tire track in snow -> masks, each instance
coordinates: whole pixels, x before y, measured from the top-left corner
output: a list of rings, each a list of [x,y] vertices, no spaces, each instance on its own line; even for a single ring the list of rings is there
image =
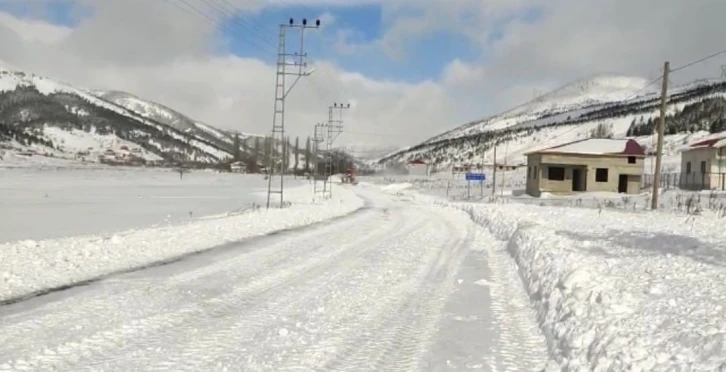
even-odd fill
[[[389,200],[393,197],[377,196],[380,205],[352,219],[307,231],[263,240],[246,252],[222,254],[164,269],[158,268],[90,287],[77,296],[13,315],[0,325],[0,340],[18,342],[8,354],[0,350],[0,370],[149,371],[270,371],[367,371],[451,370],[451,366],[431,370],[426,356],[450,351],[438,349],[436,342],[457,336],[441,332],[441,319],[450,315],[443,310],[460,283],[456,279],[475,245],[482,245],[492,272],[490,281],[491,303],[473,311],[492,314],[500,334],[483,334],[478,337],[496,338],[496,350],[481,350],[480,355],[468,355],[482,363],[461,365],[461,369],[532,370],[543,367],[541,352],[545,342],[532,333],[529,325],[536,325],[519,278],[500,243],[484,233],[461,211]],[[67,325],[75,322],[87,327],[77,332]],[[38,350],[34,345],[48,346]],[[53,338],[43,338],[50,332]]]
[[[392,308],[385,313],[360,324],[368,331],[348,342],[344,351],[332,356],[325,369],[339,371],[382,370],[390,371],[405,370],[415,370],[420,361],[420,357],[426,350],[431,336],[434,332],[443,305],[453,282],[452,277],[461,261],[459,254],[462,246],[468,244],[471,239],[463,238],[461,234],[454,233],[452,238],[431,246],[426,263],[411,281],[414,285],[405,295],[398,298],[395,293],[391,298]],[[447,227],[446,232],[456,232],[456,227],[445,221],[443,225]],[[442,231],[442,221],[435,221],[435,228]],[[427,238],[430,244],[435,242]],[[447,266],[441,265],[448,262]]]
[[[158,307],[150,309],[150,316],[122,323],[114,328],[93,333],[80,340],[74,340],[59,345],[55,348],[47,348],[40,354],[28,358],[20,359],[23,363],[34,366],[64,362],[64,356],[78,353],[90,357],[89,351],[102,352],[100,345],[107,341],[110,348],[114,347],[114,338],[133,339],[131,338],[143,339],[163,330],[177,327],[190,319],[203,317],[206,312],[216,308],[217,313],[234,310],[229,308],[232,299],[252,295],[257,292],[261,293],[272,288],[281,287],[285,282],[304,275],[321,262],[332,259],[341,253],[345,253],[351,245],[360,244],[360,242],[341,246],[323,255],[316,251],[308,252],[311,259],[304,255],[291,255],[298,244],[290,244],[287,250],[288,257],[299,257],[307,261],[307,265],[301,264],[296,260],[288,260],[285,264],[291,266],[292,271],[279,267],[267,267],[267,274],[260,277],[245,277],[241,279],[250,279],[251,283],[218,296],[191,303],[192,307],[185,309],[173,309],[167,308],[160,312]],[[83,318],[96,312],[108,311],[108,304],[102,300],[95,302],[97,306],[78,313],[78,318]],[[375,231],[374,227],[366,225],[359,226],[357,230],[344,224],[346,231],[355,233],[357,231],[364,237]],[[315,232],[309,240],[314,240],[322,236],[322,232]],[[252,261],[247,267],[261,266],[259,261]],[[246,254],[239,257],[239,264],[244,265]],[[178,297],[176,302],[170,302],[170,306],[179,305]],[[392,230],[399,228],[403,225],[391,225]],[[147,296],[138,296],[143,301]],[[329,248],[322,245],[322,250]],[[128,297],[121,296],[121,300]],[[125,309],[125,316],[129,315]],[[168,290],[167,286],[161,288]]]
[[[181,370],[207,370],[217,365],[233,367],[245,364],[245,370],[277,370],[285,355],[291,353],[286,347],[292,342],[296,347],[297,341],[294,337],[302,326],[300,313],[308,314],[312,311],[327,316],[331,303],[320,311],[321,307],[314,305],[305,306],[333,288],[350,285],[349,277],[359,263],[365,260],[367,256],[376,257],[376,254],[369,254],[376,246],[381,237],[375,236],[359,242],[355,248],[360,248],[355,259],[342,262],[330,262],[330,266],[325,268],[320,275],[310,277],[285,289],[285,294],[269,299],[266,311],[255,311],[244,314],[244,320],[213,332],[202,339],[189,344],[185,349],[170,354],[187,356]],[[420,216],[409,215],[399,221],[409,221],[404,229],[395,229],[396,232],[384,238],[394,240],[420,229],[425,221]],[[215,345],[214,358],[198,358],[204,351],[209,352],[208,344],[220,339],[225,341]],[[354,298],[347,296],[338,296],[333,299],[350,303],[356,298],[366,298],[357,292]],[[229,345],[247,345],[244,351],[245,357],[241,357],[240,351]],[[282,329],[290,334],[279,335]],[[328,317],[328,323],[333,323]],[[374,244],[369,244],[372,239]]]
[[[501,371],[531,371],[542,370],[549,360],[549,356],[546,341],[537,322],[535,310],[532,308],[523,283],[519,277],[516,264],[506,251],[506,242],[498,241],[491,235],[490,240],[498,243],[489,246],[486,252],[493,278],[492,282],[488,283],[492,297],[492,310],[495,325],[498,330],[499,340],[497,349],[495,353],[495,362]]]

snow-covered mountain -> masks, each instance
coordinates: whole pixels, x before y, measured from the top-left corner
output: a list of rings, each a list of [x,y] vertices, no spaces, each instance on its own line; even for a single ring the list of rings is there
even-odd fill
[[[314,165],[306,138],[289,138],[285,144],[260,135],[222,130],[193,119],[167,106],[122,91],[103,91],[83,89],[52,79],[6,68],[0,64],[0,161],[5,153],[24,156],[43,155],[50,157],[89,161],[121,162],[134,164],[152,161],[168,164],[182,163],[205,166],[231,162],[236,155],[250,167],[257,168],[264,167],[269,161],[270,148],[277,155],[282,147],[286,153],[286,167],[300,170],[309,169]]]
[[[381,158],[401,150],[401,146],[384,146],[361,143],[357,143],[355,144],[346,144],[345,147],[346,151],[362,161],[373,161]]]
[[[97,96],[89,91],[51,79],[19,71],[0,70],[0,120],[9,134],[5,138],[16,145],[41,147],[36,152],[53,154],[53,156],[78,155],[93,159],[104,153],[118,152],[119,148],[137,147],[133,154],[146,160],[163,160],[179,162],[217,163],[231,157],[231,149],[208,139],[185,132]],[[25,137],[19,142],[19,134]],[[116,148],[109,143],[115,143]]]
[[[659,116],[660,84],[653,84],[642,78],[601,75],[574,82],[532,101],[503,113],[463,125],[416,145],[379,159],[378,164],[389,164],[422,159],[445,166],[456,164],[490,164],[493,160],[495,143],[498,149],[497,161],[502,163],[505,159],[511,164],[524,162],[523,153],[589,137],[599,127],[604,128],[614,137],[637,136],[642,135],[643,130],[632,132],[631,127],[640,123],[645,123]],[[681,115],[685,107],[694,107],[700,101],[726,97],[726,83],[722,80],[701,80],[669,89],[668,115]],[[699,131],[692,127],[672,128],[670,139],[666,146],[669,151],[675,152],[687,142],[709,135],[708,124],[726,115],[725,111],[710,111]],[[645,146],[650,146],[653,135],[644,135],[637,139]]]
[[[156,102],[140,98],[130,93],[119,91],[93,91],[94,94],[103,99],[125,108],[147,118],[169,126],[183,132],[212,142],[224,147],[232,146],[234,139],[234,132],[219,129],[192,119],[185,115],[166,106]],[[256,137],[262,137],[264,136],[253,134],[239,132],[240,140],[248,142],[250,146]]]

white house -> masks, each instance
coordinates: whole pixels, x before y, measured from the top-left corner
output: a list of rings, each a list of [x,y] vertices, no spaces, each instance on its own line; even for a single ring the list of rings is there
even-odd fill
[[[420,159],[417,159],[412,161],[407,164],[407,168],[410,175],[417,176],[429,176],[431,171],[429,164]]]
[[[699,190],[707,189],[712,190],[726,190],[726,137],[719,137],[704,140],[693,143],[681,152],[681,164],[680,187],[684,189]]]
[[[240,173],[246,173],[246,166],[243,161],[239,161],[231,163],[230,168],[231,172]]]

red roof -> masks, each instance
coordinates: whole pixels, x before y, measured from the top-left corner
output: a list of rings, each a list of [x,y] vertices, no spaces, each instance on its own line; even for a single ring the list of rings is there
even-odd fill
[[[703,140],[696,142],[692,143],[689,147],[712,147],[718,142],[724,139],[723,137],[717,137],[719,138],[714,138]]]

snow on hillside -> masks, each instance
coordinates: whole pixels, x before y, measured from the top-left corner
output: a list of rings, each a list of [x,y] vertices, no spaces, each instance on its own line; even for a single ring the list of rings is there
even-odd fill
[[[142,99],[129,93],[117,91],[108,91],[100,94],[100,97],[145,117],[173,127],[179,130],[184,131],[192,129],[192,124],[190,120],[175,112],[167,107],[157,103]]]
[[[234,132],[221,130],[207,124],[192,119],[164,105],[149,100],[143,99],[127,92],[117,91],[96,91],[95,94],[102,98],[134,112],[146,118],[154,120],[166,125],[173,127],[183,132],[193,134],[200,132],[211,137],[215,140],[220,141],[232,145]],[[264,137],[261,135],[239,132],[240,137],[242,140],[257,137]]]
[[[66,83],[29,73],[0,69],[0,92],[12,91],[20,87],[35,87],[41,94],[68,93],[76,95],[96,106],[130,118],[156,129],[178,140],[188,144],[214,157],[215,161],[230,158],[230,153],[202,139],[187,135],[178,129],[164,124],[151,117],[143,116],[150,115],[155,106],[127,94],[123,96],[123,102],[132,106],[133,110],[105,99],[98,96],[99,92],[77,88]],[[155,114],[162,116],[171,114],[157,107]],[[153,146],[158,147],[161,151],[163,146],[152,141],[148,142]],[[70,112],[74,112],[74,107],[66,107]],[[203,161],[205,159],[201,158],[197,160]],[[141,113],[134,111],[139,109]]]
[[[151,153],[135,143],[121,139],[113,135],[105,135],[93,132],[87,132],[80,130],[65,130],[55,127],[46,126],[43,130],[45,137],[53,141],[57,148],[62,153],[86,153],[85,156],[92,159],[101,155],[110,150],[120,154],[133,154],[149,161],[163,160],[158,155]]]
[[[203,131],[208,134],[213,136],[219,140],[232,144],[233,140],[231,134],[225,132],[213,127],[199,122],[194,122],[195,127]]]
[[[507,122],[505,126],[519,129],[512,134],[500,137],[497,149],[497,163],[522,164],[526,161],[525,153],[583,139],[588,138],[593,130],[602,125],[609,128],[615,138],[624,138],[633,120],[656,118],[660,115],[657,103],[645,111],[619,116],[615,115],[601,119],[594,119],[574,124],[554,125],[567,122],[568,118],[573,119],[584,113],[603,109],[603,105],[580,107],[578,103],[590,101],[589,97],[572,101],[577,103],[572,110],[523,122],[517,125]],[[491,164],[494,160],[494,147],[485,150],[474,141],[448,140],[452,141],[426,142],[409,150],[402,151],[382,161],[398,161],[417,158],[436,159],[437,166],[445,168],[455,164]],[[708,136],[706,131],[691,133],[682,133],[666,136],[664,148],[666,156],[678,155],[680,150],[688,143]],[[726,97],[726,92],[719,92],[697,95],[673,104],[668,104],[667,115],[674,114],[688,105],[707,98]],[[620,98],[631,88],[639,87],[640,83],[629,85],[623,80],[622,90],[617,90],[610,96],[603,93],[598,97],[602,99],[609,97],[613,99]],[[672,89],[671,95],[680,94],[710,82],[698,81]],[[464,127],[458,133],[450,132],[441,137],[460,137],[464,133],[478,133],[482,131],[481,127]],[[653,135],[634,138],[648,149],[653,149]],[[644,94],[624,103],[640,102],[647,98]],[[518,117],[539,117],[523,110]],[[572,89],[565,97],[573,97],[576,90]],[[505,123],[497,119],[489,123]],[[487,126],[486,131],[492,129]]]
[[[548,94],[539,97],[533,101],[505,112],[480,121],[470,123],[425,141],[427,143],[446,139],[459,137],[487,130],[494,130],[510,127],[540,118],[544,115],[553,115],[565,112],[573,116],[580,113],[578,110],[589,106],[594,109],[604,104],[622,101],[627,99],[655,94],[657,87],[650,89],[645,87],[650,83],[643,78],[606,75],[599,75],[566,85]]]

